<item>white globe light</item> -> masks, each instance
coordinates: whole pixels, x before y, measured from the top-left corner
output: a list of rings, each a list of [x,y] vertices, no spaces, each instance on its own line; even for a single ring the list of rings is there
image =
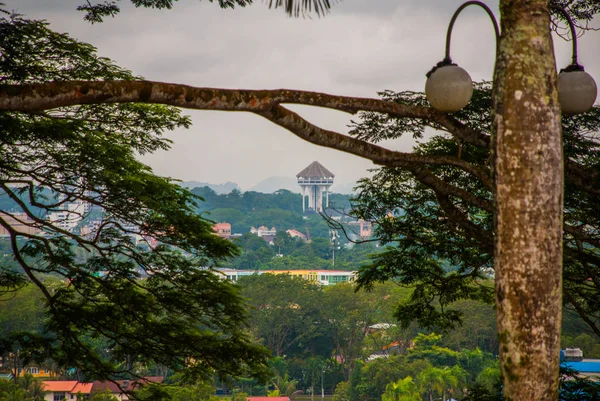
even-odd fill
[[[467,105],[472,97],[473,87],[471,78],[465,70],[455,65],[446,65],[437,68],[427,79],[425,89],[426,96],[432,107],[439,111],[448,113],[459,111]]]
[[[559,100],[563,114],[575,114],[584,113],[591,109],[595,101],[597,94],[597,87],[595,82],[591,75],[581,69],[580,71],[565,71],[560,73],[558,79],[558,88]]]

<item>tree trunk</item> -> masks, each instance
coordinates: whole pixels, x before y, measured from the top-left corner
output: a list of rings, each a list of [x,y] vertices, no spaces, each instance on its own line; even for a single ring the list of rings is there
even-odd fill
[[[547,0],[501,0],[502,35],[496,67],[495,117],[496,181],[497,201],[495,251],[497,319],[504,395],[506,401],[539,400],[557,400],[561,309],[563,166],[560,114],[556,85],[557,80]]]

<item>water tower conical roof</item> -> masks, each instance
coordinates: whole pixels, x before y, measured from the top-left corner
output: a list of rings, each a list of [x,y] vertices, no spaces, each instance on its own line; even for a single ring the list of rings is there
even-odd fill
[[[332,178],[336,176],[328,170],[322,165],[319,162],[315,161],[297,174],[297,178],[303,177],[304,178],[327,178],[331,177]]]

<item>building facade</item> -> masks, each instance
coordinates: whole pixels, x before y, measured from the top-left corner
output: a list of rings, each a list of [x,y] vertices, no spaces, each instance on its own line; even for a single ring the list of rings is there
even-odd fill
[[[240,277],[252,275],[271,274],[286,274],[295,277],[299,277],[312,282],[325,286],[354,281],[356,277],[356,272],[352,271],[332,270],[248,270],[221,269],[217,269],[225,278],[231,281],[237,281]]]

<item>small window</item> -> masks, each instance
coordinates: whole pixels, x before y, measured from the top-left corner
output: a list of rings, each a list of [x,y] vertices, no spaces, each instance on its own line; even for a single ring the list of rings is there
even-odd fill
[[[66,393],[64,392],[54,392],[53,395],[53,401],[62,401],[66,399]]]
[[[39,374],[39,368],[37,367],[29,367],[28,369],[29,373],[34,374]]]

